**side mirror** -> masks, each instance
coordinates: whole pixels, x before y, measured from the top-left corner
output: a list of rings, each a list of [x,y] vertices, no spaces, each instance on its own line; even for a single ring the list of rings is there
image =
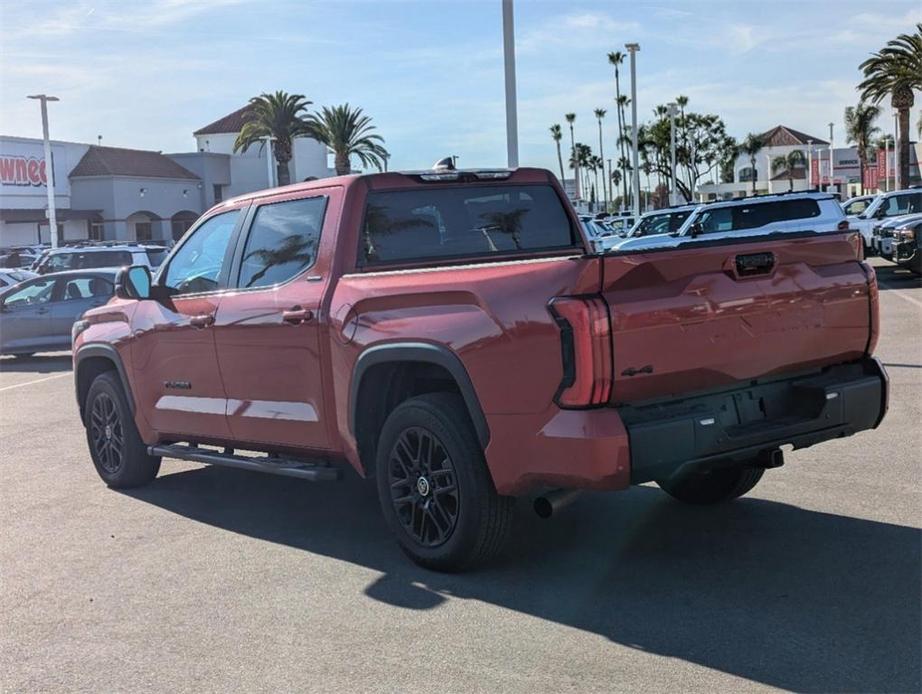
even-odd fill
[[[701,224],[698,222],[696,222],[691,225],[689,230],[689,234],[691,238],[695,238],[701,234],[703,230]]]
[[[150,298],[152,281],[149,269],[145,266],[133,266],[120,269],[116,277],[115,288],[115,293],[118,298],[140,300]]]

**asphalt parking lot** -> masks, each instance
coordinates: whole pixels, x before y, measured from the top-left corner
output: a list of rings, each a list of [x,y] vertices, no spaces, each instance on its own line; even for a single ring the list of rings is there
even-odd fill
[[[922,282],[880,261],[882,336],[877,352],[889,370],[892,391],[889,416],[878,430],[791,454],[785,467],[769,472],[754,492],[738,503],[707,509],[683,507],[652,486],[617,494],[588,494],[551,521],[541,521],[520,503],[514,545],[500,564],[479,573],[449,576],[423,571],[404,558],[382,525],[373,488],[354,477],[326,486],[167,460],[153,485],[127,494],[107,490],[92,469],[75,404],[68,355],[0,360],[0,523],[0,691],[116,691],[741,691],[772,687],[816,691],[921,691],[922,638]]]

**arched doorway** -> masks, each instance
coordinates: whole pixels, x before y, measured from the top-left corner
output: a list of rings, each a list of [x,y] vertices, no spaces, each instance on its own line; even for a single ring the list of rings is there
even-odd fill
[[[160,217],[148,211],[138,211],[129,216],[126,220],[128,231],[129,239],[141,243],[153,241],[155,238],[155,230],[158,230],[159,226]]]
[[[171,230],[172,238],[174,242],[179,240],[198,218],[198,214],[187,210],[178,212],[171,217]]]

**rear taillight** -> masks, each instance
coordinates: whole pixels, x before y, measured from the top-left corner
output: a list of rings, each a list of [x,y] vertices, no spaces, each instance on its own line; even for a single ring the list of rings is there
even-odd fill
[[[612,357],[611,327],[608,306],[603,298],[598,296],[558,297],[549,302],[549,310],[561,332],[561,348],[564,374],[555,398],[558,406],[568,408],[580,408],[607,405],[611,395],[613,366]]]

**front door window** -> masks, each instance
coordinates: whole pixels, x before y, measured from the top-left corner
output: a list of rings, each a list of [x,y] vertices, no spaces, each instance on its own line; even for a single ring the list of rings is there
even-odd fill
[[[178,249],[171,258],[162,282],[166,286],[181,294],[205,293],[219,289],[222,283],[221,272],[224,267],[231,237],[239,216],[239,209],[211,217],[198,227],[186,241]]]

